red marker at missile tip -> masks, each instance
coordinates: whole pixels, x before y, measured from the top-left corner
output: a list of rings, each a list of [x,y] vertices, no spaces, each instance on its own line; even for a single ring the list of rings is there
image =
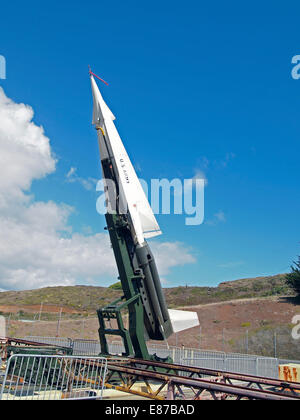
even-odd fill
[[[90,65],[89,67],[88,65],[89,70],[89,74],[94,76],[108,86],[110,85],[104,80],[91,71]]]

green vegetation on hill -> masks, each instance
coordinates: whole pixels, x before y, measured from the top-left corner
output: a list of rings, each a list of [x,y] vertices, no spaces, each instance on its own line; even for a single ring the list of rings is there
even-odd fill
[[[289,296],[294,295],[294,291],[286,282],[286,274],[278,274],[280,275],[253,278],[249,278],[228,282],[220,283],[218,287],[180,287],[165,289],[166,299],[170,308],[174,308],[177,306],[191,306],[209,303],[221,302],[229,300],[264,297],[275,296]]]
[[[113,284],[109,286],[110,289],[117,290],[122,290],[122,285],[120,281],[118,282]]]
[[[168,306],[172,308],[183,306],[189,306],[237,299],[263,297],[285,295],[294,295],[293,289],[286,282],[286,275],[280,274],[281,275],[238,280],[230,282],[221,283],[218,287],[177,287],[164,289],[165,294]],[[100,307],[104,306],[122,295],[118,282],[108,288],[91,286],[85,286],[49,287],[33,290],[0,292],[0,305],[41,305],[39,304],[62,306],[84,313],[93,313]]]
[[[2,292],[0,294],[0,305],[40,305],[42,302],[44,306],[47,305],[63,306],[77,311],[88,312],[94,311],[98,308],[107,304],[121,296],[121,291],[113,290],[108,288],[91,286],[60,286],[58,287],[49,287],[31,290]]]
[[[300,341],[292,338],[292,329],[295,325],[267,325],[257,329],[251,330],[248,335],[246,344],[246,337],[245,335],[236,340],[231,340],[232,351],[242,353],[246,351],[250,354],[258,355],[268,357],[278,357],[293,360],[298,360],[300,352]]]

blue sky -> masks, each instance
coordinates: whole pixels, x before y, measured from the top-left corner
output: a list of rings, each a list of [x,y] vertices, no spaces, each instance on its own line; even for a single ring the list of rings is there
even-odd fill
[[[104,218],[95,212],[97,191],[85,189],[80,182],[66,183],[66,175],[73,166],[80,180],[99,179],[100,164],[95,131],[91,125],[92,103],[88,73],[88,65],[109,83],[109,87],[101,85],[103,96],[117,118],[116,125],[134,164],[140,168],[138,175],[147,180],[154,178],[191,178],[198,172],[204,173],[207,179],[205,194],[205,222],[198,226],[185,226],[185,215],[158,215],[157,219],[164,233],[159,242],[180,243],[195,261],[172,268],[165,275],[165,285],[216,285],[223,281],[285,272],[299,253],[299,221],[300,205],[299,182],[299,161],[300,81],[291,77],[292,57],[300,53],[298,22],[300,7],[297,1],[233,2],[165,1],[61,2],[55,0],[48,4],[32,1],[1,4],[0,54],[6,57],[8,79],[0,81],[6,95],[15,102],[29,104],[34,110],[34,124],[43,126],[57,160],[56,170],[44,177],[33,181],[30,191],[38,201],[64,203],[74,208],[68,222],[74,232],[81,234],[103,232]]]

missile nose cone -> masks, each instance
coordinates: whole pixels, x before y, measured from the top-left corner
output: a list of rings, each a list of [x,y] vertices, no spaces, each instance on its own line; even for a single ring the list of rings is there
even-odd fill
[[[109,119],[111,120],[115,120],[115,117],[105,102],[102,96],[95,80],[92,74],[90,75],[91,79],[91,83],[93,99],[93,118],[92,123],[95,125],[101,125],[103,124],[105,120]]]

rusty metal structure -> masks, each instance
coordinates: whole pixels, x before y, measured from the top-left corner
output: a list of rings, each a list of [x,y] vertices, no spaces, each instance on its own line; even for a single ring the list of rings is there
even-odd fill
[[[157,400],[202,400],[211,399],[220,400],[233,399],[268,400],[296,400],[300,399],[300,384],[265,378],[257,376],[245,375],[208,369],[195,368],[188,366],[148,361],[137,359],[110,359],[108,362],[108,373],[105,385],[108,388],[115,389]],[[135,390],[134,385],[139,382],[145,385],[139,390]],[[119,378],[119,384],[115,384],[116,378]]]
[[[238,400],[242,399],[253,400],[300,400],[300,384],[293,382],[277,379],[273,379],[257,376],[247,375],[210,369],[187,366],[163,362],[121,357],[107,357],[107,374],[102,385],[107,389],[111,389],[154,400]],[[41,349],[49,355],[57,354],[66,357],[66,349],[47,344],[12,338],[0,339],[1,358],[4,362],[12,355],[20,353],[35,354],[35,361]],[[97,368],[97,361],[89,356],[85,357],[85,364],[90,362]],[[23,388],[27,378],[21,378]],[[77,358],[73,356],[75,363]],[[75,376],[76,380],[81,378]]]

